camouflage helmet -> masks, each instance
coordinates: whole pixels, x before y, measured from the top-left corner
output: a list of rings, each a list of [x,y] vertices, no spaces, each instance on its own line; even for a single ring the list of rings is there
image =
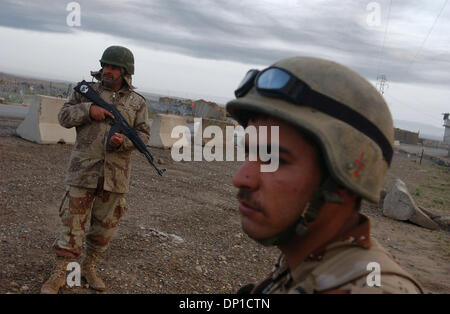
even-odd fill
[[[283,70],[297,78],[304,86],[304,91],[300,92],[299,99],[305,99],[305,103],[295,104],[290,101],[272,96],[264,96],[253,84],[245,95],[227,103],[226,109],[238,122],[245,126],[253,113],[260,113],[272,116],[295,126],[313,138],[321,150],[330,176],[336,182],[371,202],[378,202],[385,175],[392,159],[394,132],[392,118],[388,107],[380,93],[366,80],[355,72],[341,65],[331,61],[308,57],[293,57],[278,62],[271,66]]]
[[[104,52],[100,61],[100,63],[103,67],[103,64],[109,64],[118,66],[123,67],[128,74],[133,75],[134,73],[134,57],[132,53],[128,48],[120,46],[109,46]]]

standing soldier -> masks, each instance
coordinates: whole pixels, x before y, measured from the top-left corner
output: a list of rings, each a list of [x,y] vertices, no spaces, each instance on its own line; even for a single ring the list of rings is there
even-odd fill
[[[56,257],[55,266],[50,277],[42,286],[41,293],[57,293],[65,283],[66,267],[70,260],[78,257],[82,252],[83,238],[85,234],[85,226],[90,215],[90,228],[86,236],[86,251],[82,266],[82,274],[93,289],[104,290],[105,285],[95,270],[95,264],[100,254],[106,250],[119,221],[126,211],[125,195],[129,190],[129,184],[131,167],[130,160],[134,146],[128,138],[118,133],[111,137],[109,144],[114,148],[111,152],[106,150],[108,136],[112,114],[102,108],[91,103],[77,93],[73,93],[68,102],[64,104],[58,116],[60,124],[67,128],[76,127],[77,136],[75,145],[71,155],[66,179],[67,191],[58,211],[62,221],[62,229],[53,246]],[[111,46],[105,50],[100,61],[101,71],[91,73],[99,82],[90,84],[106,102],[113,104],[121,113],[130,125],[135,128],[143,141],[148,144],[150,128],[145,98],[133,91],[131,76],[134,72],[134,57],[129,49],[119,46]]]
[[[356,73],[341,65],[330,61],[304,57],[296,57],[283,60],[262,71],[250,70],[235,93],[237,98],[227,104],[227,110],[242,126],[279,126],[279,136],[268,134],[266,143],[258,144],[265,151],[274,144],[279,146],[279,168],[274,172],[261,172],[260,167],[263,162],[259,159],[248,158],[232,179],[237,189],[242,228],[250,237],[264,245],[276,245],[282,253],[270,276],[259,284],[243,287],[239,292],[246,293],[422,293],[421,285],[401,268],[370,234],[370,220],[359,212],[362,198],[377,204],[385,176],[393,155],[393,124],[390,112],[383,98],[370,83]],[[248,151],[253,151],[252,144],[246,141]]]

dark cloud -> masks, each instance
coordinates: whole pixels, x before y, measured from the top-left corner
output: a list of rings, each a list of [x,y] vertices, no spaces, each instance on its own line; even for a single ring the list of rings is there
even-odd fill
[[[419,58],[413,59],[425,34],[408,34],[408,28],[404,28],[404,38],[415,36],[421,40],[415,44],[402,46],[386,39],[385,48],[381,51],[385,27],[372,29],[365,24],[367,2],[358,0],[340,1],[325,0],[317,1],[289,1],[282,6],[263,0],[172,1],[168,0],[113,2],[104,0],[80,1],[82,15],[81,30],[109,34],[133,40],[150,48],[179,53],[200,58],[235,61],[245,63],[266,65],[285,57],[297,55],[309,55],[334,59],[348,65],[368,78],[375,79],[379,71],[387,75],[391,81],[441,84],[450,80],[448,68],[450,57],[449,51],[435,52],[424,47]],[[66,25],[66,2],[37,0],[32,2],[11,1],[1,1],[0,25],[22,29],[46,32],[71,32],[75,30]],[[419,12],[430,17],[423,23],[430,25],[442,4],[424,5],[422,1],[399,0],[392,3],[390,23],[419,23],[413,16]],[[382,8],[382,22],[386,23],[389,0],[378,1]],[[449,14],[444,12],[441,19],[448,19]]]

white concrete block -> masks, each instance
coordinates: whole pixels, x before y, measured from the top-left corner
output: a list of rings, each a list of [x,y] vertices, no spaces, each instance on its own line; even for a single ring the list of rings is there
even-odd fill
[[[186,127],[188,123],[187,121],[192,119],[192,117],[167,114],[157,114],[153,120],[151,125],[150,136],[150,146],[162,148],[167,149],[172,147],[174,143],[180,140],[180,137],[176,138],[171,137],[173,129],[177,126],[181,126]],[[187,139],[185,141],[187,146]]]
[[[19,126],[16,131],[18,135],[27,140],[42,144],[55,144],[59,142],[63,142],[69,144],[75,144],[76,132],[75,128],[67,129],[60,125],[58,119],[58,114],[67,99],[38,95],[30,96],[27,100],[29,108],[28,113],[23,122]]]

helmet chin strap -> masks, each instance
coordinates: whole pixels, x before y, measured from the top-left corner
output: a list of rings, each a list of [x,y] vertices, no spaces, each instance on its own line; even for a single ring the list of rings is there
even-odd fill
[[[306,233],[310,224],[316,219],[319,214],[322,207],[327,203],[342,203],[342,200],[336,192],[339,186],[331,177],[328,177],[314,194],[313,198],[308,202],[299,218],[290,226],[279,234],[270,238],[262,239],[253,239],[256,241],[265,246],[277,246],[285,243],[291,239],[295,235],[302,237]]]

